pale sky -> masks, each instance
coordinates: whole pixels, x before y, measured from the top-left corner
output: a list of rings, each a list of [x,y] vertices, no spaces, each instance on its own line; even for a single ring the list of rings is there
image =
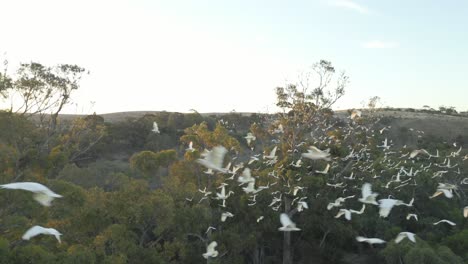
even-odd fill
[[[293,0],[289,1],[269,0],[262,1],[178,0],[159,1],[155,0],[110,1],[104,0],[0,0],[0,57],[9,59],[10,65],[33,61],[48,65],[61,63],[76,64],[90,70],[91,74],[83,78],[80,89],[71,97],[76,104],[67,108],[64,113],[80,114],[128,111],[169,111],[188,112],[190,108],[202,112],[271,112],[275,102],[274,88],[296,80],[297,74],[321,59],[330,60],[337,70],[344,70],[351,79],[345,94],[335,109],[360,108],[363,102],[374,96],[382,97],[382,106],[422,108],[424,104],[436,108],[443,105],[456,107],[458,111],[468,111],[468,50],[468,0]]]

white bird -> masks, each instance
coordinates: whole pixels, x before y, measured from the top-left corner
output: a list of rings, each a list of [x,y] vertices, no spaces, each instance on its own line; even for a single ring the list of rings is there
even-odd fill
[[[353,110],[352,110],[350,118],[353,119],[355,119],[357,117],[361,117],[362,113],[360,110],[355,109]]]
[[[379,215],[384,218],[388,216],[391,210],[394,206],[402,205],[404,204],[403,201],[399,200],[391,199],[382,199],[380,200],[379,201],[379,205],[380,209],[379,211]]]
[[[248,132],[246,137],[244,137],[247,141],[247,143],[250,147],[250,145],[252,141],[256,140],[256,137],[252,134],[254,133]]]
[[[299,168],[302,166],[302,161],[303,160],[299,159],[295,162],[297,163],[291,162],[291,163],[290,165],[294,167]]]
[[[209,226],[206,231],[205,234],[206,234],[212,230],[216,230],[216,228],[212,226]]]
[[[193,143],[194,142],[190,141],[189,146],[186,150],[187,151],[189,151],[192,152],[196,150],[193,148]]]
[[[416,214],[411,214],[409,213],[406,218],[408,220],[413,217],[413,218],[417,220],[415,221],[418,221],[418,218]]]
[[[321,174],[327,174],[330,168],[330,164],[327,164],[326,168],[324,170],[320,171],[316,170],[315,172]]]
[[[255,180],[251,175],[251,170],[249,168],[245,168],[242,173],[243,174],[239,176],[238,179],[237,179],[240,184],[241,185],[251,182],[255,182]]]
[[[0,185],[0,188],[9,189],[19,189],[29,191],[34,193],[34,194],[33,198],[37,201],[44,206],[50,206],[53,199],[56,198],[61,198],[62,196],[58,194],[55,193],[45,186],[39,183],[31,182],[18,182],[16,183],[12,183],[8,184]]]
[[[218,256],[218,251],[214,249],[217,245],[217,243],[216,241],[212,241],[207,247],[207,252],[202,254],[202,255],[205,259],[209,259],[207,258],[211,257],[213,258]]]
[[[226,195],[225,188],[224,184],[221,188],[221,192],[220,193],[216,193],[216,199],[221,200],[226,200],[231,195],[232,191],[228,191],[230,192]]]
[[[340,209],[336,216],[335,217],[335,218],[339,218],[340,216],[345,215],[345,217],[347,220],[351,220],[351,214],[350,210],[346,209]]]
[[[438,196],[443,193],[445,197],[450,198],[454,197],[453,196],[453,190],[458,188],[456,187],[458,186],[452,185],[454,184],[438,183],[438,186],[435,193],[430,197],[428,198],[433,198]]]
[[[365,204],[363,204],[363,206],[360,211],[355,210],[351,209],[350,210],[346,209],[340,209],[338,213],[335,217],[335,218],[339,218],[340,216],[344,215],[347,220],[351,220],[352,214],[353,213],[358,214],[362,214],[364,212],[365,208]]]
[[[297,228],[294,222],[292,222],[292,221],[286,213],[282,213],[280,216],[280,221],[282,225],[283,226],[278,229],[280,231],[299,231],[302,229]]]
[[[45,228],[41,226],[36,225],[27,230],[22,237],[23,240],[27,240],[40,234],[50,235],[54,235],[60,244],[61,242],[60,237],[62,234],[55,229],[53,228]]]
[[[248,194],[249,193],[255,193],[259,192],[255,189],[255,182],[249,182],[247,186],[248,187],[243,187],[244,192]]]
[[[350,210],[351,213],[358,214],[363,214],[363,213],[365,209],[365,204],[363,204],[362,209],[361,207],[360,211],[355,210],[351,209]]]
[[[362,187],[362,198],[359,198],[358,200],[363,203],[378,205],[377,201],[376,203],[376,198],[378,195],[378,193],[372,193],[371,188],[371,184],[369,183],[364,183]]]
[[[410,154],[410,158],[413,158],[420,154],[425,154],[429,156],[431,155],[424,149],[416,149],[418,150],[413,150]]]
[[[385,243],[387,242],[383,240],[378,238],[368,238],[360,236],[357,236],[356,239],[359,242],[366,242],[370,244],[378,244]]]
[[[438,225],[440,223],[446,223],[450,225],[454,226],[457,224],[453,222],[448,220],[442,219],[444,220],[441,220],[437,222],[433,223],[433,225]]]
[[[319,149],[314,146],[310,146],[307,153],[302,153],[302,157],[307,158],[313,160],[318,160],[322,159],[328,161],[330,161],[331,160],[329,156],[330,156],[329,149],[327,149],[323,151]]]
[[[415,234],[410,232],[400,232],[397,236],[395,240],[395,243],[399,243],[400,242],[405,238],[407,238],[414,243],[416,243]]]
[[[228,217],[233,217],[234,215],[232,213],[228,212],[223,212],[221,215],[221,221],[224,222],[225,222]]]
[[[226,169],[222,167],[223,160],[226,153],[227,153],[227,149],[225,147],[221,146],[217,146],[212,148],[212,150],[208,152],[204,158],[205,159],[197,159],[197,162],[202,165],[209,169],[215,170],[224,173],[226,172]]]
[[[152,132],[157,133],[159,134],[160,132],[158,126],[159,125],[155,122],[153,122],[153,127]]]
[[[465,208],[464,206],[463,214],[465,218],[468,218],[468,206],[466,206]]]
[[[276,159],[276,154],[277,146],[275,146],[271,151],[269,155],[264,155],[263,158],[266,159]]]
[[[309,208],[307,202],[303,201],[299,201],[297,204],[297,211],[300,212],[304,210],[304,209],[308,209]]]

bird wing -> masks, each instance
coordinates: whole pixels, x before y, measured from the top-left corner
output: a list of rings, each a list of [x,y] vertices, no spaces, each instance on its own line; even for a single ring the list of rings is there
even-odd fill
[[[274,157],[276,153],[277,147],[278,146],[275,146],[272,151],[271,151],[269,156],[272,157]]]
[[[45,228],[36,225],[32,227],[25,232],[22,237],[23,240],[29,240],[29,239],[45,232]]]
[[[406,232],[408,239],[415,243],[416,243],[415,234],[410,232]]]
[[[368,240],[367,238],[361,236],[357,236],[356,239],[358,242],[364,242]]]
[[[442,191],[444,195],[448,198],[452,198],[453,196],[453,194],[450,188],[450,190],[445,189],[441,189],[438,191]]]
[[[12,183],[8,184],[0,185],[1,188],[10,189],[20,189],[33,192],[46,191],[48,191],[53,192],[45,186],[39,183],[33,182],[18,182],[16,183]]]
[[[345,217],[347,220],[351,220],[351,212],[349,210],[345,210],[344,213],[345,213]]]
[[[294,224],[291,220],[287,214],[283,213],[280,216],[280,221],[283,226],[284,227],[294,225]]]
[[[225,147],[221,146],[217,146],[212,149],[212,150],[208,155],[208,160],[212,162],[216,167],[221,168],[224,157],[227,152],[227,150]]]
[[[44,193],[40,192],[41,193],[35,193],[33,197],[34,199],[44,206],[51,206],[51,202],[54,198]]]
[[[371,191],[371,184],[369,183],[364,183],[362,187],[362,198],[364,198],[364,199],[369,196],[370,196],[372,192]]]
[[[398,200],[390,199],[383,199],[379,200],[379,208],[380,206],[379,215],[382,217],[387,217],[395,204]]]
[[[340,217],[344,214],[345,214],[345,211],[342,209],[340,209],[336,216],[335,217],[335,218],[339,218]]]
[[[207,253],[210,253],[215,251],[215,247],[217,246],[217,242],[216,241],[212,241],[207,247]]]
[[[400,242],[406,237],[407,237],[406,233],[404,232],[400,232],[397,236],[395,240],[395,243],[399,243]]]

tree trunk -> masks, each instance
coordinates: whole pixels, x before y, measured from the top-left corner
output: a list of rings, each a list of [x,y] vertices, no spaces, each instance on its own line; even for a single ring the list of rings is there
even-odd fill
[[[292,263],[291,245],[291,232],[284,232],[283,247],[283,264],[292,264],[293,262]]]

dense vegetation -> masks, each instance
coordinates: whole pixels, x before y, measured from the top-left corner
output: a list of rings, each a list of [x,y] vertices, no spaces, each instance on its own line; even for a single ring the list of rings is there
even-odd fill
[[[466,178],[467,164],[463,142],[446,142],[441,138],[410,128],[402,128],[392,134],[387,119],[380,119],[371,114],[353,117],[339,118],[329,108],[343,95],[347,77],[340,74],[337,86],[330,90],[329,82],[310,91],[306,87],[293,85],[276,90],[280,112],[273,115],[254,114],[249,116],[233,113],[221,115],[203,116],[196,112],[185,114],[163,112],[115,123],[106,123],[102,117],[95,115],[78,118],[69,123],[60,121],[59,110],[38,119],[31,115],[31,107],[27,111],[10,109],[0,112],[0,183],[30,181],[42,183],[64,197],[54,200],[52,206],[46,208],[33,200],[30,192],[15,190],[0,190],[0,263],[311,263],[468,263],[468,224],[462,213],[462,208],[468,205]],[[26,96],[53,88],[65,92],[58,102],[66,104],[84,69],[77,67],[58,67],[58,72],[37,64],[23,65],[22,74],[16,80],[0,74],[0,88],[5,92],[13,90]],[[395,206],[388,217],[379,217],[379,206],[367,205],[363,214],[353,215],[350,221],[335,216],[340,208],[360,210],[362,204],[358,200],[364,182],[372,183],[372,191],[379,193],[378,199],[392,197],[408,203],[414,197],[413,206]],[[204,151],[220,145],[228,149],[223,166],[231,162],[230,172],[205,173],[206,169],[197,162]],[[38,236],[28,241],[20,239],[24,232],[33,225],[52,227],[63,233],[61,244],[52,236]],[[237,180],[247,166],[253,173],[256,192],[247,194]],[[310,146],[330,150],[331,161],[301,158]],[[286,212],[301,230],[297,232],[280,232],[279,214]],[[451,199],[441,195],[431,199],[440,182],[456,185]],[[335,71],[329,62],[321,61],[315,68],[324,80],[334,76]],[[211,241],[217,241],[219,256],[205,260],[202,255]],[[383,238],[387,243],[373,246],[355,241],[356,236]],[[396,244],[394,238],[402,230],[416,233],[416,243],[406,240]],[[224,201],[215,198],[223,183],[232,194]],[[339,208],[326,209],[336,198],[353,196]],[[420,154],[411,159],[408,154],[414,150],[423,148],[434,156]],[[277,146],[276,158],[266,158],[261,155],[269,152]],[[244,137],[249,131],[256,137],[249,145]],[[456,225],[432,224],[442,219],[453,221]],[[36,114],[46,113],[50,108],[34,108]],[[222,221],[221,216],[224,211],[235,215]],[[408,213],[416,213],[419,219],[406,220]],[[160,133],[152,132],[153,122],[157,122]],[[299,208],[300,201],[307,202],[309,209]],[[328,173],[320,173],[328,163],[330,167]],[[194,150],[186,150],[192,141]]]

